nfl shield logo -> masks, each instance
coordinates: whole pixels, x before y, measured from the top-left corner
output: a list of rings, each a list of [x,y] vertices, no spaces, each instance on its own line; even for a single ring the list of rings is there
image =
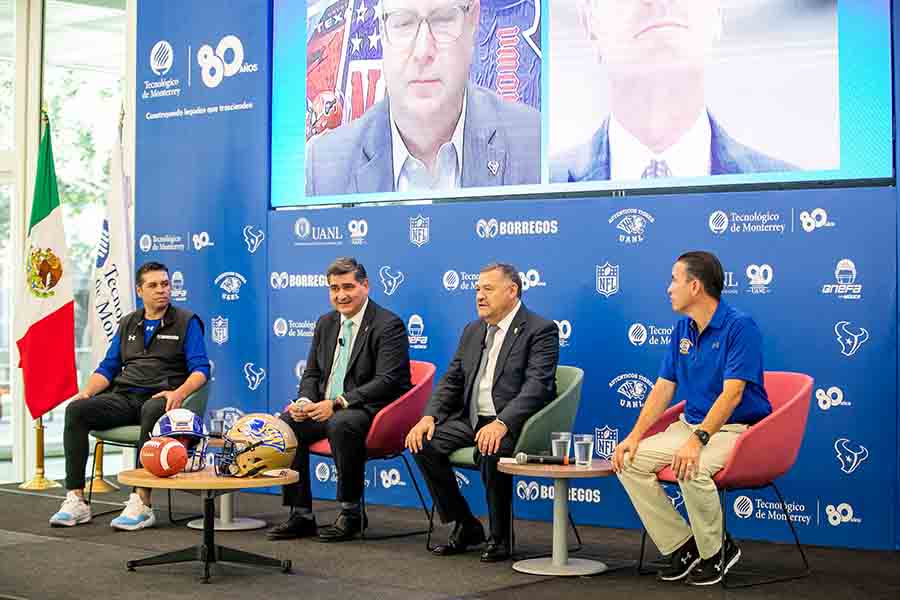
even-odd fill
[[[421,247],[429,242],[430,218],[426,218],[421,215],[409,218],[409,236],[410,242],[418,247]]]
[[[603,428],[595,428],[595,440],[596,454],[605,459],[609,460],[613,454],[618,441],[618,430],[605,425]]]
[[[598,293],[608,298],[619,291],[619,265],[611,265],[608,261],[605,264],[596,266],[596,289]]]
[[[213,317],[211,321],[212,325],[212,339],[216,344],[221,345],[227,342],[229,338],[229,334],[228,325],[229,319],[222,317]]]

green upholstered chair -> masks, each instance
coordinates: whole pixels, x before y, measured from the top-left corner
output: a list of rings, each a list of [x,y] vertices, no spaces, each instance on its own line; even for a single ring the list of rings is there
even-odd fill
[[[92,479],[88,484],[88,505],[92,499],[94,475],[96,471],[97,455],[97,449],[106,445],[132,448],[139,450],[137,446],[140,435],[140,425],[129,425],[103,430],[91,430],[89,435],[96,439],[91,472]],[[208,380],[204,386],[187,397],[181,407],[190,410],[204,419],[211,386]],[[169,520],[175,522],[171,508],[171,490],[169,490]],[[104,512],[94,515],[99,517]]]
[[[523,453],[535,455],[548,453],[551,433],[561,431],[571,432],[578,411],[584,374],[583,370],[576,367],[559,365],[556,372],[557,396],[553,401],[529,418],[524,425],[513,454]],[[472,446],[457,450],[449,456],[452,467],[475,471],[479,470],[474,458],[476,447]],[[570,512],[569,518],[578,542],[578,550],[581,546],[581,539]],[[510,549],[512,553],[514,543],[514,513],[510,529]],[[430,531],[425,545],[431,549]],[[434,508],[432,508],[432,523],[434,515]]]

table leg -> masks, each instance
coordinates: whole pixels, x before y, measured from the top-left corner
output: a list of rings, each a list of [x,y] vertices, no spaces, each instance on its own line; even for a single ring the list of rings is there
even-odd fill
[[[280,568],[284,572],[290,572],[292,564],[290,560],[280,560],[215,544],[215,494],[211,491],[204,491],[202,495],[203,503],[203,528],[201,545],[127,562],[126,566],[129,571],[134,571],[136,567],[143,566],[168,564],[178,562],[199,561],[203,563],[203,583],[208,583],[210,576],[210,564],[219,561],[234,562],[262,566],[268,566]]]
[[[214,528],[218,531],[243,531],[263,528],[267,525],[266,521],[260,519],[235,517],[236,492],[222,495],[219,499],[219,517],[214,520]],[[201,530],[203,527],[203,519],[194,519],[187,523],[188,528]]]
[[[513,564],[513,568],[517,571],[530,574],[541,575],[570,576],[580,576],[598,574],[607,570],[606,564],[598,561],[568,557],[567,533],[568,529],[568,479],[558,477],[554,482],[553,521],[553,545],[551,558],[539,558],[519,561]]]

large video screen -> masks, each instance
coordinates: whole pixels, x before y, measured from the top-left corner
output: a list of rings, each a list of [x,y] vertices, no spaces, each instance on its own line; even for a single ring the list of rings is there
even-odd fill
[[[671,0],[664,2],[620,0],[275,0],[272,129],[272,203],[273,207],[633,189],[653,189],[744,184],[765,185],[889,179],[893,177],[890,0]]]

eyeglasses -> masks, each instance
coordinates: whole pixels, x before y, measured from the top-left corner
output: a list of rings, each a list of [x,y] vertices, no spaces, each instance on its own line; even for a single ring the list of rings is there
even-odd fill
[[[438,45],[447,45],[456,41],[461,37],[464,30],[465,18],[472,6],[466,4],[436,9],[423,18],[417,12],[409,10],[399,10],[383,14],[385,40],[391,45],[398,47],[409,47],[417,37],[423,21],[427,23],[432,36]]]

